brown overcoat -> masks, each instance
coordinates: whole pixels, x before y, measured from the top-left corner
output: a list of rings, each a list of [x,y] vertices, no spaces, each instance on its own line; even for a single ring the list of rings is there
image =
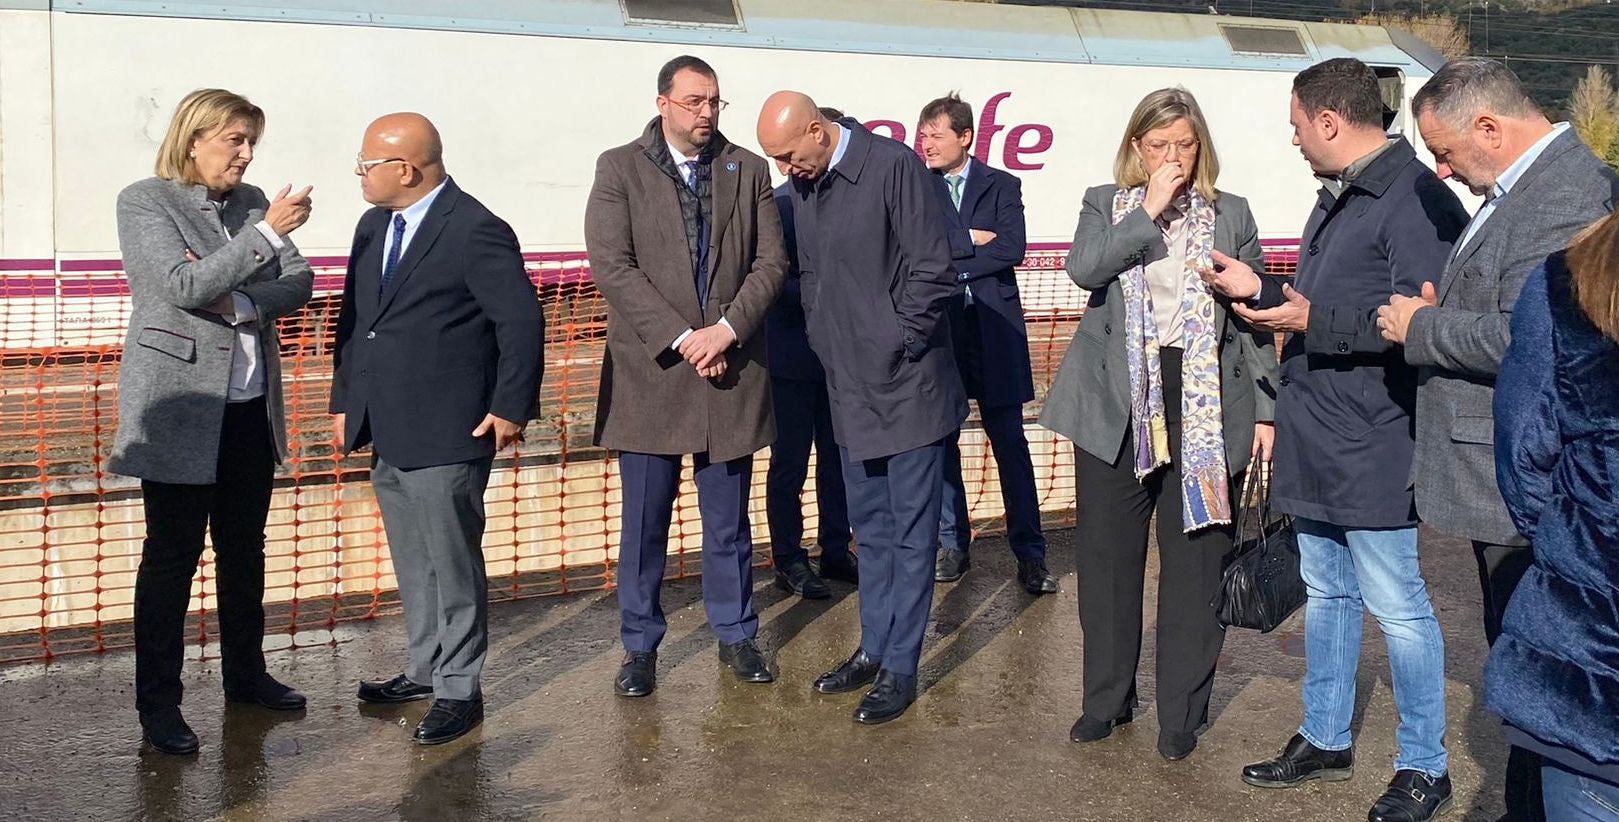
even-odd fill
[[[599,158],[585,216],[585,237],[593,281],[608,302],[607,348],[602,363],[594,442],[610,449],[653,454],[708,454],[711,461],[725,461],[752,454],[775,439],[766,357],[764,318],[785,283],[787,265],[780,220],[765,159],[732,144],[716,131],[712,150],[712,218],[706,310],[699,303],[676,185],[682,184],[654,160],[665,148],[660,119],[655,118],[637,141],[606,151]],[[717,380],[705,380],[669,346],[685,331],[715,325],[722,317],[734,329],[739,343],[728,351],[726,376]]]

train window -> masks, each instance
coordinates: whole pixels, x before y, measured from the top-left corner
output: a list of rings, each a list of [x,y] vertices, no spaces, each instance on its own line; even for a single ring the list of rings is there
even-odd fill
[[[1378,78],[1380,94],[1383,102],[1383,115],[1385,131],[1390,134],[1403,133],[1405,124],[1403,114],[1404,92],[1404,73],[1398,68],[1373,66],[1374,71]]]
[[[740,17],[734,0],[621,0],[626,20],[629,24],[675,25],[734,28],[740,28]]]
[[[1308,56],[1309,54],[1297,30],[1292,28],[1220,24],[1219,28],[1234,52],[1274,55],[1287,55]]]

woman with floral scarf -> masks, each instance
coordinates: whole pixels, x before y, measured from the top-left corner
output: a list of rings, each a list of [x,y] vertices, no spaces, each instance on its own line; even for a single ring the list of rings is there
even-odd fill
[[[1077,285],[1090,291],[1088,306],[1045,403],[1040,423],[1075,442],[1079,605],[1084,641],[1083,713],[1070,730],[1073,742],[1098,741],[1133,718],[1141,640],[1143,592],[1150,522],[1157,512],[1160,567],[1157,627],[1158,751],[1169,761],[1187,757],[1196,746],[1195,732],[1204,724],[1223,633],[1212,605],[1232,543],[1234,492],[1251,459],[1270,459],[1277,364],[1273,336],[1256,332],[1228,311],[1229,300],[1212,293],[1201,277],[1222,259],[1237,258],[1259,271],[1262,264],[1257,228],[1246,200],[1215,188],[1219,166],[1205,120],[1192,94],[1178,87],[1150,93],[1136,106],[1116,155],[1113,184],[1087,189],[1066,270]]]

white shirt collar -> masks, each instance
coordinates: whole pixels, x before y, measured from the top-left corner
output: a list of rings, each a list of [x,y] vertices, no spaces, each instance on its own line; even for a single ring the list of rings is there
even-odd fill
[[[1494,196],[1499,197],[1507,194],[1527,170],[1543,153],[1552,142],[1571,126],[1567,121],[1554,124],[1551,131],[1530,147],[1499,176],[1495,186]]]
[[[954,175],[959,177],[963,182],[963,186],[968,178],[973,165],[973,159],[969,153],[965,163],[959,172]],[[952,176],[949,172],[945,172],[946,177]]]
[[[406,221],[407,225],[414,226],[419,225],[432,204],[450,179],[446,177],[443,181],[425,196],[410,206],[402,210],[394,210],[394,215],[402,214]]]
[[[835,123],[839,132],[839,141],[828,167],[828,172],[836,167],[846,154],[851,134],[850,130],[841,123]]]

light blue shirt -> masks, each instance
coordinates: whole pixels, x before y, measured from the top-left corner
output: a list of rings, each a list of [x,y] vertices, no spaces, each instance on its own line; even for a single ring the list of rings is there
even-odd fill
[[[1551,143],[1571,126],[1568,122],[1561,122],[1554,125],[1551,131],[1530,147],[1499,176],[1493,188],[1491,195],[1479,209],[1468,225],[1461,240],[1456,246],[1455,254],[1459,254],[1489,218],[1502,198],[1507,195],[1515,184]]]
[[[405,228],[402,236],[399,257],[403,258],[413,237],[431,206],[446,185],[449,178],[447,178],[420,200],[405,209],[393,212],[393,214],[402,215],[405,220]],[[393,243],[393,219],[391,215],[385,231],[385,242],[383,250],[384,266],[389,258]]]
[[[837,126],[839,135],[838,143],[834,150],[834,153],[828,167],[829,172],[836,167],[845,155],[848,147],[851,132],[848,128],[840,123],[833,123]]]
[[[949,177],[957,177],[961,180],[960,187],[964,198],[965,186],[974,161],[969,153],[965,163],[959,172],[953,175],[948,173],[944,174],[948,183]],[[971,306],[974,302],[970,286],[964,286],[964,303]],[[969,273],[958,268],[958,279],[964,281],[970,277]],[[971,230],[968,229],[968,244],[972,244]],[[957,204],[958,212],[961,206]]]

